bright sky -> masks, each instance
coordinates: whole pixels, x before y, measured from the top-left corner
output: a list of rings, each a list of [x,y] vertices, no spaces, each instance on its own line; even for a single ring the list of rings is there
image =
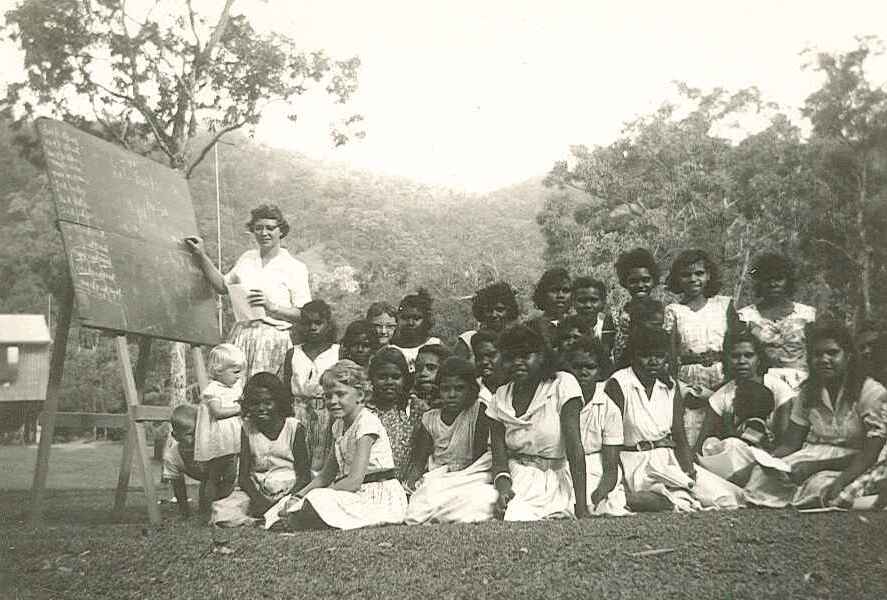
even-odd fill
[[[796,108],[818,84],[814,74],[802,71],[800,51],[811,45],[826,50],[848,50],[854,46],[853,36],[883,32],[887,17],[887,2],[847,0],[837,3],[828,0],[719,2],[684,0],[661,1],[525,0],[310,0],[239,0],[234,7],[245,9],[257,25],[291,35],[307,49],[324,48],[334,57],[361,56],[360,90],[348,109],[364,114],[367,137],[337,149],[330,147],[329,124],[337,117],[323,93],[305,99],[298,125],[285,120],[283,107],[269,111],[256,133],[260,142],[346,163],[358,167],[482,193],[547,172],[554,161],[566,157],[571,144],[607,144],[617,135],[623,122],[653,109],[672,94],[671,82],[679,79],[699,88],[722,86],[732,90],[756,84],[768,99]],[[887,82],[887,67],[882,60],[870,79]]]

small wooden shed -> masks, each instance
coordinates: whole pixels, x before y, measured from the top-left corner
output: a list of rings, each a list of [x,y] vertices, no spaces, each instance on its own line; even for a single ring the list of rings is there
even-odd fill
[[[0,314],[0,431],[9,432],[25,426],[23,442],[32,441],[36,432],[36,420],[46,395],[50,363],[51,338],[43,315],[15,314]]]

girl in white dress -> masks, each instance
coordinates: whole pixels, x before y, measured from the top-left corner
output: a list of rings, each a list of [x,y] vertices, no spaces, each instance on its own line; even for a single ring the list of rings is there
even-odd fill
[[[333,342],[336,338],[336,328],[329,305],[322,300],[314,300],[303,305],[296,331],[302,342],[288,351],[281,367],[280,375],[283,382],[289,385],[293,399],[293,414],[305,426],[312,472],[316,473],[321,469],[332,445],[331,430],[332,421],[325,407],[320,379],[323,373],[339,360],[340,346]]]
[[[723,344],[728,328],[736,319],[732,297],[717,295],[721,285],[719,270],[717,265],[706,252],[696,249],[683,251],[674,261],[666,281],[668,291],[681,295],[681,302],[666,305],[664,328],[672,334],[672,350],[679,363],[678,379],[692,387],[698,387],[698,393],[686,397],[685,412],[683,418],[688,440],[691,446],[695,444],[705,413],[705,390],[713,390],[721,386],[724,380],[722,357]]]
[[[708,454],[707,449],[713,446],[720,447],[721,462],[729,467],[731,473],[719,468],[718,474],[742,485],[747,474],[737,473],[756,463],[755,454],[750,450],[749,445],[770,452],[780,443],[787,427],[791,403],[796,396],[794,390],[783,380],[767,371],[763,345],[746,327],[738,331],[729,337],[725,346],[725,364],[730,380],[712,394],[695,448],[696,454]],[[710,437],[723,442],[719,445],[708,442]]]
[[[485,415],[486,405],[477,398],[480,390],[472,363],[456,356],[444,361],[438,374],[438,385],[440,392],[440,406],[423,414],[405,486],[416,490],[411,497],[406,520],[407,524],[459,522],[477,522],[492,519],[498,494],[491,484],[491,457],[488,451],[489,423]]]
[[[538,332],[521,324],[505,330],[499,341],[503,370],[509,375],[509,382],[497,389],[487,410],[490,421],[494,482],[498,495],[496,506],[497,515],[509,521],[530,521],[548,518],[587,517],[585,462],[579,429],[579,414],[583,404],[581,388],[573,375],[557,370],[557,361]]]
[[[620,456],[625,475],[629,508],[638,511],[672,510],[679,511],[697,510],[704,507],[735,508],[742,505],[742,489],[699,467],[695,467],[683,427],[683,404],[676,383],[669,374],[669,335],[662,330],[637,328],[632,331],[630,352],[632,365],[615,372],[604,387],[607,395],[623,412],[624,445]]]
[[[209,503],[228,496],[234,488],[237,477],[237,465],[241,439],[240,399],[243,386],[241,377],[245,361],[243,351],[231,344],[220,344],[212,349],[209,356],[208,367],[212,379],[202,392],[200,404],[197,409],[195,432],[194,460],[204,465],[207,474],[205,494],[202,498],[201,511],[208,511]]]
[[[561,356],[569,370],[577,379],[582,389],[585,405],[580,414],[580,428],[585,455],[587,502],[592,515],[623,516],[631,514],[628,508],[619,460],[619,454],[623,444],[623,427],[621,411],[605,393],[603,382],[611,369],[607,349],[592,336],[579,339],[571,349]]]
[[[420,288],[417,293],[408,295],[404,297],[398,307],[397,314],[397,328],[389,343],[393,347],[397,348],[405,357],[410,373],[415,372],[415,362],[420,348],[425,345],[443,344],[439,338],[431,336],[430,332],[434,324],[432,314],[432,299],[424,288]]]
[[[240,489],[233,492],[227,497],[214,503],[212,521],[215,525],[231,527],[254,523],[256,519],[282,498],[305,485],[310,479],[309,463],[305,441],[305,429],[296,418],[286,416],[290,413],[289,395],[286,388],[274,374],[263,372],[251,377],[244,388],[243,401],[244,419],[241,435],[241,448],[238,480]]]
[[[487,330],[499,333],[519,317],[519,308],[516,301],[516,294],[513,288],[506,282],[497,282],[476,291],[472,299],[472,313],[477,322],[477,328],[464,332],[459,335],[454,354],[473,361],[474,357],[471,345],[471,339],[478,330]]]
[[[769,507],[784,507],[790,505],[801,508],[828,505],[836,499],[842,490],[875,464],[887,438],[884,407],[887,400],[887,390],[880,384],[865,376],[857,357],[851,335],[843,325],[828,321],[816,321],[806,332],[807,354],[810,376],[802,386],[800,394],[793,404],[789,424],[782,443],[772,454],[792,466],[789,474],[759,466],[754,468],[746,486],[746,496],[752,504]]]
[[[321,380],[330,413],[336,419],[333,425],[334,447],[319,475],[295,494],[287,509],[290,526],[297,529],[326,528],[351,529],[381,525],[403,523],[408,499],[397,477],[387,434],[378,417],[362,405],[370,387],[364,369],[352,361],[344,360],[337,363],[324,373]]]
[[[741,320],[750,324],[753,333],[765,347],[770,374],[780,378],[797,391],[807,376],[807,365],[805,347],[805,326],[815,320],[816,312],[813,307],[792,301],[795,286],[794,267],[787,258],[779,254],[765,253],[756,258],[750,273],[754,281],[755,295],[759,298],[758,302],[740,309],[738,313]]]

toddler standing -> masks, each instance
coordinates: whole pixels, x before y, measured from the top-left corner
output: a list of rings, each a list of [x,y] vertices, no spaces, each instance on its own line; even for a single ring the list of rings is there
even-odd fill
[[[233,489],[237,476],[237,458],[240,451],[241,408],[239,402],[242,390],[241,374],[245,363],[244,353],[237,346],[225,343],[212,348],[209,358],[209,369],[212,380],[203,391],[198,409],[195,432],[194,459],[205,464],[207,473],[206,488],[206,501],[200,510],[208,510],[208,503],[228,496]]]

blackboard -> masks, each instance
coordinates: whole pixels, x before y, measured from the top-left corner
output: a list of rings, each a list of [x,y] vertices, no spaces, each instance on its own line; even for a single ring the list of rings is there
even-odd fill
[[[219,340],[214,292],[181,239],[199,234],[186,180],[173,170],[63,123],[39,118],[37,124],[74,289],[78,318],[87,326],[197,344],[216,344]]]

